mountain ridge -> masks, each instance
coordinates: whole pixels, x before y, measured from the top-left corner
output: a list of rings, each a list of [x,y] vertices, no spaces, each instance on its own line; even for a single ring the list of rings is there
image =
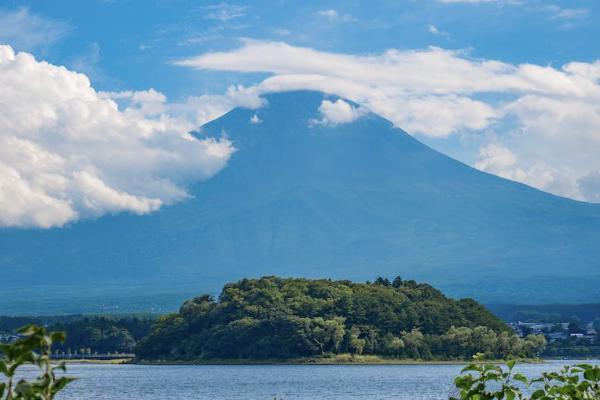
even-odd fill
[[[266,95],[267,105],[257,110],[238,108],[201,127],[196,136],[227,136],[237,149],[226,167],[212,179],[189,187],[193,198],[144,217],[122,214],[78,223],[66,228],[37,231],[0,230],[0,277],[13,288],[24,287],[20,274],[29,274],[28,283],[56,285],[78,282],[97,286],[126,283],[137,287],[132,295],[146,296],[144,288],[196,292],[220,286],[223,282],[248,276],[277,275],[338,278],[361,280],[377,274],[384,276],[400,275],[438,285],[450,295],[474,297],[482,301],[505,302],[507,295],[517,302],[594,301],[600,299],[597,239],[600,235],[600,205],[573,201],[473,169],[426,146],[386,120],[371,113],[347,124],[317,123],[321,101],[338,97],[316,92],[291,92]],[[555,280],[574,283],[572,288],[565,287]],[[260,123],[249,121],[256,115]]]

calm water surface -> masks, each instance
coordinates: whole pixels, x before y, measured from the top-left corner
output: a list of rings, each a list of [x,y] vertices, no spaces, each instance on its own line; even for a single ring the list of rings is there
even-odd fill
[[[463,365],[381,365],[319,366],[312,365],[282,366],[160,366],[71,364],[68,369],[70,375],[79,378],[58,398],[62,400],[73,399],[109,399],[113,400],[164,399],[217,399],[222,400],[245,399],[279,399],[288,400],[342,399],[447,400],[452,388],[453,378],[459,373]],[[538,375],[543,371],[557,370],[566,364],[574,364],[580,361],[553,361],[543,364],[519,365],[519,371],[529,376]]]

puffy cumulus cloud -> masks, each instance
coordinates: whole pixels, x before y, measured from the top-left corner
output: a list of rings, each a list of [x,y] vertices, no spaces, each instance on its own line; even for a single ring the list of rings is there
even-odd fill
[[[573,179],[569,170],[565,168],[558,168],[552,167],[541,161],[531,163],[527,166],[523,166],[518,157],[514,152],[507,148],[495,143],[490,143],[480,148],[478,156],[474,166],[483,171],[490,173],[512,180],[524,183],[533,187],[546,191],[579,200],[586,200],[590,201],[594,200],[583,195],[578,183]]]
[[[467,97],[452,95],[446,96],[424,95],[418,96],[399,97],[387,102],[385,98],[367,102],[368,106],[374,105],[381,113],[397,125],[410,132],[420,133],[432,137],[445,137],[454,132],[465,129],[478,130],[487,127],[494,118],[496,114],[493,108],[480,101],[474,100]]]
[[[237,91],[232,87],[230,95],[193,98],[182,104],[168,104],[164,95],[153,90],[139,92],[97,93],[86,76],[36,59],[28,53],[15,53],[10,46],[0,46],[0,176],[0,227],[47,227],[61,226],[77,219],[124,211],[140,214],[151,212],[160,207],[186,198],[186,184],[191,181],[209,178],[223,167],[234,150],[228,140],[215,138],[200,140],[187,133],[201,123],[223,113],[236,104]],[[202,102],[212,106],[202,107]]]
[[[271,73],[270,77],[250,88],[237,88],[239,95],[254,96],[268,92],[309,89],[335,94],[348,99],[388,119],[411,134],[442,138],[455,134],[486,132],[500,127],[508,132],[497,139],[498,145],[515,154],[512,165],[499,170],[501,163],[510,160],[506,153],[490,148],[485,149],[475,164],[478,168],[529,184],[554,193],[579,199],[594,200],[581,186],[579,179],[600,168],[600,98],[600,61],[590,63],[572,62],[560,67],[525,64],[515,65],[495,60],[476,59],[461,51],[452,51],[434,47],[421,50],[388,50],[379,54],[353,55],[320,51],[279,42],[244,40],[239,48],[223,52],[211,52],[179,61],[175,64],[200,69]]]
[[[529,135],[539,135],[548,139],[561,138],[567,135],[573,139],[586,140],[600,144],[600,107],[596,101],[600,100],[600,96],[592,96],[588,98],[567,98],[532,95],[525,95],[513,102],[508,103],[504,108],[505,113],[518,117],[522,127]]]
[[[597,62],[592,63],[572,62],[567,64],[562,68],[567,72],[576,75],[581,76],[591,81],[596,81],[600,80],[600,61],[595,61]]]
[[[355,107],[342,99],[338,99],[334,101],[326,100],[322,101],[319,107],[319,111],[322,115],[322,119],[314,122],[326,125],[335,125],[353,122],[365,114],[367,110],[357,107]]]
[[[519,164],[524,168],[529,165],[546,165],[544,174],[539,167],[536,171],[538,176],[552,176],[552,179],[533,179],[530,172],[528,179],[517,179],[536,187],[564,196],[587,201],[599,201],[593,192],[585,187],[586,179],[590,172],[600,168],[600,108],[597,96],[592,96],[577,98],[554,96],[526,95],[505,105],[503,111],[507,116],[516,118],[518,122],[518,130],[514,135],[511,146],[519,155]]]
[[[476,161],[475,165],[478,169],[498,175],[504,174],[508,171],[513,168],[516,163],[516,157],[512,151],[507,148],[494,144],[488,144],[480,149],[477,161]]]

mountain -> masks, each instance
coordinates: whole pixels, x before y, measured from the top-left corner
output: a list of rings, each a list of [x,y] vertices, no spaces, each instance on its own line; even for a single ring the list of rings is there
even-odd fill
[[[258,110],[238,108],[202,127],[197,136],[228,135],[237,149],[226,168],[213,178],[190,188],[191,199],[144,217],[122,214],[83,221],[64,228],[44,230],[0,229],[0,278],[6,295],[0,297],[0,312],[110,310],[157,310],[176,306],[184,299],[201,291],[216,293],[225,281],[267,275],[339,278],[357,280],[373,279],[378,275],[428,281],[452,296],[471,296],[482,302],[517,303],[597,302],[600,298],[600,205],[579,202],[551,195],[530,187],[475,170],[428,147],[376,115],[368,114],[351,123],[332,125],[317,122],[321,100],[335,98],[318,92],[290,92],[266,95],[268,105]],[[255,114],[259,123],[250,122]]]

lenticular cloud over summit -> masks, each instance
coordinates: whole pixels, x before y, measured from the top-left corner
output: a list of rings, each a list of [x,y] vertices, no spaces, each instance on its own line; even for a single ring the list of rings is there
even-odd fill
[[[154,90],[121,94],[105,94],[95,91],[86,76],[36,59],[29,53],[15,53],[10,46],[0,46],[0,134],[0,227],[46,227],[61,226],[77,219],[124,211],[143,214],[187,197],[186,183],[211,177],[223,167],[234,150],[230,142],[224,139],[197,139],[187,133],[197,126],[185,119],[167,114],[164,96]],[[127,103],[121,111],[113,97]]]
[[[472,144],[476,143],[480,153],[462,160],[485,171],[522,182],[548,192],[579,200],[596,201],[600,196],[594,177],[600,170],[600,113],[597,106],[600,96],[600,62],[569,62],[561,66],[541,65],[530,63],[515,64],[492,59],[473,58],[466,50],[452,50],[436,47],[414,50],[390,49],[378,54],[353,54],[323,51],[308,47],[300,47],[282,42],[244,39],[240,47],[222,51],[211,51],[175,62],[178,65],[202,70],[229,71],[241,73],[266,73],[272,75],[249,89],[264,92],[292,90],[316,90],[335,94],[353,101],[390,121],[411,134],[429,139],[430,143],[444,144],[453,136]],[[511,163],[502,163],[495,159],[481,159],[486,156],[496,157],[496,153],[487,151],[491,148],[505,148],[504,153],[510,153]]]

